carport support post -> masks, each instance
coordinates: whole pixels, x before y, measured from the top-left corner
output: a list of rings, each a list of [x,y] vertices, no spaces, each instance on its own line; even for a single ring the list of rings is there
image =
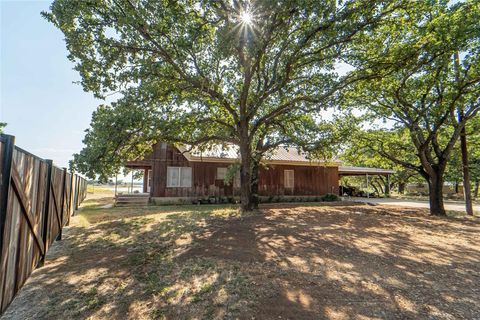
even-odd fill
[[[369,176],[367,172],[366,177],[366,188],[367,198],[369,198],[369,190],[368,192],[369,184]]]
[[[117,186],[118,174],[116,174],[115,179],[115,198],[117,195]]]
[[[132,171],[131,175],[132,173],[131,184],[131,193],[133,193],[134,178],[134,171]]]

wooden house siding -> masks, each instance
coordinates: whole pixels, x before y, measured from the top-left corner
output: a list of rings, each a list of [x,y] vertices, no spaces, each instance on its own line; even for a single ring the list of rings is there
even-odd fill
[[[330,166],[318,166],[278,165],[271,165],[260,168],[259,177],[259,195],[322,195],[328,193],[337,193],[339,184],[338,177],[338,167]],[[294,186],[293,190],[285,188],[284,173],[285,170],[293,170],[294,174]]]
[[[241,191],[231,185],[225,185],[223,180],[217,180],[217,167],[227,167],[232,163],[226,162],[191,162],[177,149],[164,143],[158,143],[154,148],[152,154],[142,160],[131,162],[127,166],[147,169],[150,162],[152,173],[152,183],[150,192],[152,197],[195,197],[239,195]],[[328,193],[338,193],[339,182],[338,177],[338,166],[304,165],[275,165],[261,166],[259,173],[259,194],[264,196],[275,195],[322,195]],[[167,167],[192,167],[192,187],[167,187]],[[284,187],[284,170],[294,170],[294,186],[293,190]]]

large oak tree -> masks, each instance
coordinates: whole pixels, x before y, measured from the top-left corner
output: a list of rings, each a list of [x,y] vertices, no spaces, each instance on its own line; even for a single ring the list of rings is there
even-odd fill
[[[297,140],[299,132],[316,130],[319,111],[330,105],[337,92],[358,79],[354,73],[338,75],[335,69],[338,64],[348,59],[350,45],[364,32],[368,32],[386,18],[395,16],[395,11],[410,1],[385,1],[357,0],[353,1],[271,0],[253,1],[231,0],[141,0],[55,0],[49,12],[43,15],[64,33],[70,58],[81,76],[83,88],[101,98],[113,94],[120,96],[116,104],[98,111],[97,117],[111,113],[122,124],[122,112],[127,117],[133,116],[128,106],[145,115],[139,118],[148,118],[147,125],[140,127],[126,126],[121,134],[112,134],[111,139],[122,137],[127,139],[115,141],[106,140],[107,147],[89,149],[89,142],[98,142],[94,127],[88,133],[86,150],[77,159],[84,171],[98,170],[102,152],[108,150],[109,156],[131,158],[134,150],[137,157],[144,148],[130,144],[147,144],[156,139],[198,146],[210,143],[230,143],[238,146],[241,160],[241,208],[248,211],[255,207],[258,165],[263,156],[277,146]],[[108,127],[108,119],[104,119],[102,130]]]
[[[442,193],[445,171],[453,150],[466,123],[475,117],[480,110],[480,14],[480,2],[476,0],[460,2],[450,7],[447,1],[425,2],[423,8],[413,15],[405,15],[401,24],[387,25],[366,36],[362,50],[358,50],[358,65],[373,63],[370,69],[366,66],[362,69],[379,76],[373,81],[358,83],[352,89],[349,102],[355,106],[367,106],[376,119],[382,119],[391,123],[394,131],[404,128],[408,130],[411,145],[417,158],[415,161],[406,161],[397,157],[385,147],[385,140],[371,140],[378,152],[392,161],[417,172],[426,180],[429,186],[430,204],[431,213],[435,215],[445,215]]]

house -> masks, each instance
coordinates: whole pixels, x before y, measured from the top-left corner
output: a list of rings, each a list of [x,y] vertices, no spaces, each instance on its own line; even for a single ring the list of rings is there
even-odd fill
[[[239,162],[237,146],[216,146],[207,150],[192,149],[188,150],[180,146],[173,146],[163,142],[154,145],[152,153],[137,161],[131,161],[126,164],[127,168],[145,170],[143,191],[150,194],[151,199],[159,198],[173,200],[206,197],[219,197],[238,196],[240,192],[239,171],[229,184],[224,181],[229,167]],[[377,169],[345,167],[348,170],[342,173],[341,161],[321,161],[308,159],[308,155],[295,148],[282,146],[265,156],[259,169],[259,195],[264,196],[280,195],[315,196],[339,192],[339,178],[343,175],[349,175],[352,171],[354,175],[362,174],[362,169],[367,169],[373,175]],[[389,174],[394,172],[388,170],[378,174]]]

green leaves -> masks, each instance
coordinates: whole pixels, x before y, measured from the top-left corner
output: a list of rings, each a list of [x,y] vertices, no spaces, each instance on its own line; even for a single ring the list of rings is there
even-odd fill
[[[100,105],[92,116],[91,127],[86,130],[86,135],[83,141],[86,146],[79,154],[75,154],[73,162],[70,163],[71,168],[86,174],[89,178],[94,179],[97,173],[102,180],[119,172],[125,160],[132,160],[141,159],[143,155],[151,150],[152,145],[156,142],[159,132],[158,114],[156,109],[146,104],[143,104],[136,100],[134,96],[129,95],[110,106]]]
[[[480,109],[478,97],[480,93],[480,75],[478,68],[477,53],[480,47],[480,36],[478,19],[480,12],[479,1],[466,1],[452,7],[442,2],[437,3],[419,4],[416,11],[405,11],[401,20],[402,24],[389,24],[377,29],[373,33],[364,35],[364,42],[354,50],[358,73],[370,79],[356,83],[344,96],[345,104],[354,107],[367,107],[372,119],[380,119],[393,122],[396,127],[408,129],[410,140],[423,167],[428,174],[432,165],[444,168],[461,129],[467,121],[476,115]],[[465,111],[465,117],[460,120],[457,116],[458,109]],[[458,52],[461,57],[458,66],[455,61],[455,56]]]
[[[320,121],[322,111],[335,106],[339,92],[365,76],[352,73],[338,75],[334,67],[341,62],[354,63],[354,49],[365,45],[368,37],[386,21],[398,18],[397,11],[412,5],[407,0],[387,1],[353,0],[340,2],[293,0],[244,2],[192,0],[166,1],[151,0],[135,1],[128,0],[98,1],[55,0],[44,17],[64,33],[70,59],[81,76],[83,88],[101,98],[116,92],[121,99],[109,107],[101,107],[94,116],[85,141],[87,147],[75,160],[79,169],[88,172],[109,172],[144,149],[145,144],[154,140],[192,144],[229,143],[244,145],[257,161],[266,152],[282,144],[305,144],[317,140],[317,147],[329,144],[338,134],[334,123]],[[242,23],[239,17],[247,10],[252,14],[252,24]],[[122,124],[114,127],[109,124],[109,117]]]

